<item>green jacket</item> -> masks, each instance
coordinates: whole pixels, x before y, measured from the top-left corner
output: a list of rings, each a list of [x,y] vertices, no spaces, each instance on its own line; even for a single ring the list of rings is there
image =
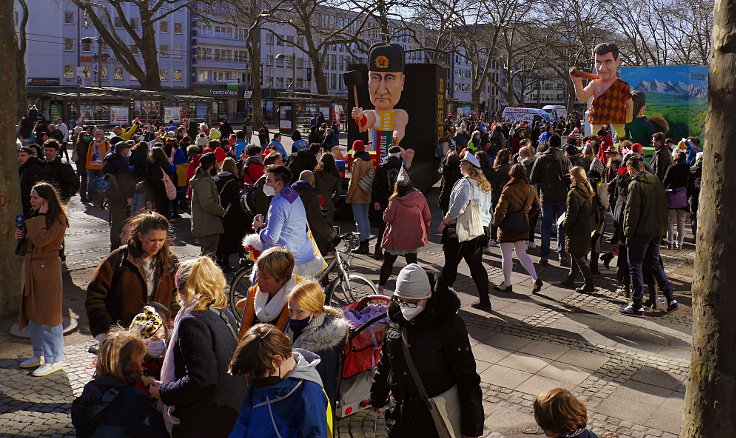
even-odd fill
[[[192,235],[196,237],[220,234],[224,233],[224,228],[222,219],[226,213],[224,208],[221,206],[219,194],[214,179],[208,174],[204,172],[198,172],[190,181],[190,185],[192,190],[191,213],[191,227]]]
[[[567,196],[565,218],[561,226],[565,231],[565,247],[567,252],[576,256],[586,255],[591,250],[591,234],[595,228],[595,214],[592,197],[588,196],[587,189],[583,183],[572,183]]]
[[[628,194],[624,214],[624,233],[625,237],[644,236],[664,236],[666,232],[668,213],[664,186],[655,174],[642,171],[634,176],[628,187]]]

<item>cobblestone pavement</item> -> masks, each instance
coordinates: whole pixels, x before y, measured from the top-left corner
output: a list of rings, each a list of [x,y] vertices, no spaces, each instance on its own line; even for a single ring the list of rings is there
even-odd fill
[[[566,270],[550,260],[550,266],[537,268],[545,284],[540,294],[531,295],[532,282],[517,263],[513,276],[514,293],[492,292],[493,314],[484,314],[469,307],[476,293],[466,265],[462,264],[455,286],[463,306],[459,312],[468,328],[482,381],[483,400],[486,417],[484,436],[500,438],[543,436],[534,423],[531,406],[536,394],[556,386],[567,387],[587,402],[591,428],[602,437],[677,437],[690,357],[691,336],[690,281],[694,248],[688,244],[683,251],[663,251],[663,259],[682,306],[676,313],[665,314],[663,302],[645,318],[626,318],[616,311],[625,303],[625,298],[615,294],[614,270],[605,270],[603,276],[596,278],[597,292],[585,296],[554,285],[565,277]],[[65,307],[71,315],[79,318],[79,329],[66,337],[65,370],[43,378],[35,378],[17,366],[30,352],[30,342],[7,334],[12,318],[0,322],[0,437],[75,436],[69,417],[70,404],[93,374],[95,357],[86,351],[92,343],[83,307],[84,289],[96,265],[108,252],[108,228],[103,211],[81,205],[76,197],[70,204],[72,227],[67,234],[67,258],[65,274]],[[365,410],[340,420],[336,435],[340,437],[362,437],[385,436],[383,418]],[[186,217],[174,223],[176,238],[171,245],[181,260],[196,255],[198,251],[188,231],[189,223]],[[433,242],[418,256],[424,265],[442,269],[443,261],[442,248],[433,235]],[[484,258],[491,283],[499,283],[502,277],[499,248],[490,248]],[[353,268],[376,281],[380,262],[368,257],[357,256]],[[440,218],[435,213],[433,228]],[[536,249],[529,252],[536,259]],[[394,273],[403,265],[398,262]]]

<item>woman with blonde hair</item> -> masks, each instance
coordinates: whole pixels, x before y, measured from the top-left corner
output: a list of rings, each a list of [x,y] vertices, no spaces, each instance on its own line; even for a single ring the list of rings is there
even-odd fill
[[[19,240],[20,255],[24,256],[21,283],[21,308],[19,314],[19,330],[28,326],[31,337],[33,356],[20,363],[21,368],[37,368],[32,375],[39,377],[61,370],[64,356],[64,344],[62,322],[62,293],[63,289],[61,260],[59,254],[62,247],[65,232],[69,225],[67,213],[55,188],[48,183],[42,182],[34,185],[30,193],[31,217],[26,220],[23,228],[16,230],[16,239]]]
[[[165,420],[174,437],[227,437],[234,424],[246,390],[246,382],[227,373],[229,361],[237,345],[237,322],[228,308],[228,299],[224,290],[226,282],[223,273],[209,257],[202,256],[181,264],[175,278],[182,308],[176,316],[173,331],[161,372],[161,382],[154,381],[150,388],[152,396],[161,400]]]
[[[491,308],[489,293],[488,275],[482,263],[483,251],[487,243],[490,232],[489,228],[491,221],[491,186],[481,171],[479,160],[472,153],[466,152],[460,163],[462,178],[457,181],[453,187],[450,197],[449,208],[437,230],[442,236],[443,249],[445,257],[445,265],[442,272],[443,277],[449,286],[453,284],[457,275],[457,268],[461,260],[465,259],[477,288],[479,296],[479,302],[472,304],[474,308],[490,312]],[[473,204],[478,204],[480,217],[484,232],[476,236],[461,242],[456,231],[458,218],[469,208],[473,208]]]
[[[575,280],[579,270],[586,281],[584,286],[575,290],[580,293],[589,293],[595,291],[592,273],[586,261],[586,255],[591,249],[591,236],[596,227],[594,198],[595,192],[587,178],[585,169],[579,166],[575,166],[570,171],[572,182],[567,197],[565,218],[561,226],[566,231],[565,242],[565,247],[571,257],[570,269],[567,277],[560,285],[567,288],[575,288]]]
[[[334,412],[337,400],[340,371],[340,357],[344,349],[349,327],[348,322],[343,316],[342,311],[329,306],[324,305],[325,295],[320,284],[312,280],[304,280],[297,284],[291,291],[288,296],[289,321],[287,327],[286,334],[292,339],[293,347],[308,350],[320,356],[321,361],[316,368],[322,380],[324,388],[330,400]]]
[[[164,438],[169,436],[161,416],[151,404],[145,393],[134,386],[142,374],[142,364],[146,351],[145,342],[134,333],[118,327],[110,332],[101,343],[99,348],[94,379],[86,384],[81,395],[73,401],[71,409],[72,422],[76,430],[77,436],[81,438],[93,436],[135,436],[157,438]]]

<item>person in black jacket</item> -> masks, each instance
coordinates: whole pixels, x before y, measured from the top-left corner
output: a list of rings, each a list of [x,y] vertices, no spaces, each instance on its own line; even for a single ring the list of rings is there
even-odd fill
[[[450,194],[454,185],[462,176],[459,165],[460,159],[455,151],[450,151],[443,161],[442,168],[442,176],[443,180],[438,203],[444,215],[449,209]]]
[[[309,148],[297,151],[289,155],[286,165],[292,173],[292,178],[289,184],[293,184],[298,178],[301,172],[305,170],[313,171],[317,165],[316,153],[320,150],[320,146],[317,142],[309,145]]]
[[[430,413],[417,388],[404,356],[402,332],[406,335],[409,350],[428,397],[435,397],[456,385],[461,407],[461,434],[467,437],[479,437],[483,432],[484,415],[481,397],[480,378],[475,369],[475,361],[463,320],[456,314],[461,304],[458,298],[436,271],[425,272],[418,264],[410,264],[403,268],[397,279],[396,290],[388,309],[390,324],[384,338],[384,344],[371,389],[370,402],[375,409],[389,404],[385,416],[388,437],[422,437],[429,438],[438,436]]]
[[[691,227],[694,238],[695,238],[697,230],[697,214],[702,176],[702,153],[697,157],[695,163],[690,167],[691,177],[689,180],[688,189],[688,202],[690,207]]]
[[[89,146],[92,141],[92,127],[86,127],[76,136],[75,141],[76,142],[74,147],[77,153],[76,168],[77,175],[81,179],[80,190],[80,199],[82,203],[88,202],[88,178],[86,166],[87,153]]]
[[[21,199],[24,217],[29,217],[31,209],[30,200],[31,190],[36,183],[41,180],[44,168],[43,162],[33,155],[33,150],[27,146],[23,146],[17,150],[18,167],[21,191]]]
[[[63,163],[60,154],[59,156],[60,145],[58,141],[52,139],[46,141],[43,145],[45,158],[42,180],[51,184],[58,190],[62,202],[66,204],[79,188],[79,181],[73,169],[69,163]]]
[[[376,244],[374,252],[374,256],[379,259],[383,258],[381,243],[386,226],[382,218],[383,212],[388,206],[389,197],[394,193],[395,184],[402,166],[401,153],[401,148],[398,146],[392,146],[389,150],[389,155],[381,162],[377,168],[373,183],[372,193],[373,197],[373,208],[377,213],[379,219],[377,221],[379,225],[376,240]]]
[[[237,345],[237,322],[228,307],[228,298],[224,291],[225,279],[223,273],[209,257],[203,256],[182,263],[176,275],[179,295],[184,304],[175,319],[175,324],[161,373],[161,382],[155,381],[149,386],[152,396],[158,398],[166,405],[174,408],[173,414],[178,420],[165,417],[165,421],[174,423],[171,437],[227,437],[233,428],[246,391],[246,381],[241,377],[227,374],[228,365]]]
[[[321,200],[315,189],[315,176],[313,172],[306,170],[301,172],[298,179],[292,186],[297,192],[304,205],[305,210],[309,227],[320,251],[324,255],[335,250],[335,244],[340,241],[336,232],[328,222],[322,212],[323,209]]]
[[[240,204],[240,190],[242,186],[235,161],[231,156],[223,160],[222,170],[214,179],[220,198],[220,203],[226,211],[223,221],[224,233],[220,235],[217,251],[217,264],[226,271],[232,270],[229,263],[229,255],[238,254],[242,256],[243,252],[242,240],[248,228],[248,219]]]
[[[135,186],[135,182],[131,172],[131,167],[127,157],[131,154],[132,141],[128,142],[122,141],[117,143],[115,149],[108,152],[104,159],[103,171],[108,177],[109,187],[106,193],[108,200],[110,211],[110,236],[111,252],[121,246],[120,236],[126,219],[130,216],[130,211],[132,204]]]
[[[666,190],[682,190],[687,192],[691,175],[690,168],[686,162],[686,154],[683,152],[678,152],[673,164],[667,169],[663,180],[663,184]],[[689,209],[689,205],[684,205],[683,207],[675,208],[668,207],[667,238],[667,245],[668,249],[681,249],[684,240],[686,216]],[[675,240],[674,225],[677,222],[677,237]]]
[[[72,422],[76,430],[76,437],[83,438],[98,436],[112,436],[168,438],[169,436],[160,413],[154,408],[145,393],[134,386],[138,380],[142,369],[141,365],[146,352],[146,345],[142,339],[129,331],[118,329],[109,333],[100,344],[94,379],[86,384],[81,395],[73,401],[71,409]]]

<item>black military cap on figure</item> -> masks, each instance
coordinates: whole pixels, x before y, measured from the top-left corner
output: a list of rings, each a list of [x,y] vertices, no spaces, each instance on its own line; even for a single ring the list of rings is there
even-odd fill
[[[403,72],[404,64],[404,52],[402,46],[395,44],[375,43],[370,47],[369,52],[368,66],[369,71],[384,72]]]

